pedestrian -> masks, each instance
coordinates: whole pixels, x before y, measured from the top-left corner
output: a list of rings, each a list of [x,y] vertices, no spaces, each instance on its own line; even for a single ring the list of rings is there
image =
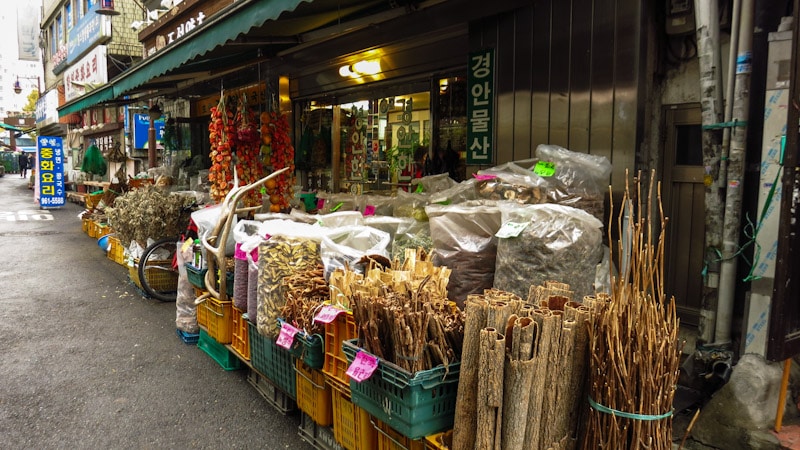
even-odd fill
[[[22,151],[18,157],[19,168],[21,177],[21,178],[25,178],[27,174],[27,170],[29,166],[29,161],[27,155],[23,152]]]
[[[31,171],[31,176],[35,174],[34,168],[35,170],[36,164],[36,157],[34,153],[30,153],[28,156],[28,167]]]

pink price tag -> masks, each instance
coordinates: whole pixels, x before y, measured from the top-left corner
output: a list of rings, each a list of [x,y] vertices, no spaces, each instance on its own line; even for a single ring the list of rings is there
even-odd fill
[[[489,180],[497,178],[495,175],[490,175],[480,174],[482,175],[477,174],[473,174],[474,178],[479,181],[482,181]]]
[[[323,209],[325,201],[325,199],[324,198],[321,198],[317,199],[317,209],[319,210]]]
[[[357,382],[361,382],[371,377],[377,368],[378,366],[378,358],[363,351],[359,351],[356,355],[354,360],[350,365],[346,373],[351,378]]]
[[[314,317],[314,321],[317,322],[329,324],[341,313],[345,311],[330,305],[326,305],[321,308],[318,314]]]
[[[375,211],[376,209],[374,205],[366,205],[364,209],[363,215],[366,216],[373,216],[375,215]]]
[[[298,329],[289,324],[284,322],[281,327],[280,332],[276,341],[276,345],[286,349],[290,349],[294,341],[294,337],[299,331]]]

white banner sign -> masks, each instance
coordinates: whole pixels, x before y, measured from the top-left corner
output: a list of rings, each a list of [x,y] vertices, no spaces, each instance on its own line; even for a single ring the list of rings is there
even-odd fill
[[[93,49],[76,63],[69,67],[64,73],[65,97],[66,101],[72,100],[90,92],[95,89],[104,85],[108,82],[107,63],[107,47],[103,44]]]

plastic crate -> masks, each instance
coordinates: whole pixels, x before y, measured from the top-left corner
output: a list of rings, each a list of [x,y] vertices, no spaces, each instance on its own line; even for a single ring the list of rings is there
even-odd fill
[[[453,363],[447,367],[441,366],[412,374],[389,362],[379,359],[378,368],[370,378],[360,383],[350,380],[351,396],[353,403],[363,408],[376,418],[409,439],[417,439],[449,429],[453,427],[460,363]],[[343,341],[343,350],[350,363],[359,350],[355,339]]]
[[[424,450],[425,444],[423,440],[417,440],[408,438],[379,420],[372,418],[370,423],[377,432],[378,450]]]
[[[186,344],[192,345],[197,343],[199,339],[199,333],[189,333],[179,329],[176,329],[176,333],[181,340]]]
[[[425,450],[449,450],[452,444],[453,431],[450,430],[445,432],[439,433],[432,435],[426,436],[425,441]]]
[[[377,444],[377,432],[370,422],[370,416],[366,411],[352,403],[349,395],[341,390],[334,388],[332,391],[333,425],[335,440],[348,450],[373,450]]]
[[[107,253],[107,257],[116,263],[121,265],[125,265],[125,249],[118,237],[111,235],[108,240],[109,244],[109,249]]]
[[[331,387],[325,383],[325,376],[318,370],[309,367],[302,360],[298,359],[295,366],[296,374],[296,380],[297,404],[300,410],[311,417],[315,423],[323,427],[332,425]]]
[[[145,274],[149,285],[153,288],[160,291],[177,291],[178,277],[178,271],[165,270],[160,268],[145,268]],[[128,266],[130,279],[139,289],[143,289],[139,277],[138,268],[140,263],[139,259],[133,259],[133,265]],[[150,260],[146,262],[148,266],[154,266],[167,267],[171,266],[172,261],[164,260]]]
[[[237,370],[242,368],[243,366],[239,358],[232,354],[226,347],[215,340],[207,333],[202,328],[199,332],[199,336],[197,346],[206,353],[220,365],[225,370]]]
[[[87,209],[92,209],[96,208],[104,196],[104,192],[105,191],[101,190],[90,193],[85,196],[85,205]]]
[[[86,233],[88,235],[90,231],[90,229],[92,225],[92,220],[86,217],[83,217],[81,223],[82,221],[82,231]]]
[[[199,269],[189,263],[184,263],[187,271],[187,277],[190,283],[195,287],[202,289],[206,289],[205,279],[208,268]],[[226,272],[226,293],[229,297],[233,297],[234,276],[233,272]]]
[[[329,426],[323,426],[316,423],[307,413],[301,413],[300,422],[298,433],[300,437],[316,449],[323,450],[343,450],[344,448],[335,441],[333,429]]]
[[[232,327],[231,346],[236,353],[243,359],[246,361],[250,361],[250,354],[249,337],[247,321],[243,316],[244,311],[232,306]]]
[[[309,335],[301,331],[295,335],[293,343],[289,351],[293,357],[300,359],[312,369],[319,369],[323,367],[324,363],[324,348],[323,337],[319,335]]]
[[[254,369],[265,376],[292,399],[296,400],[296,376],[294,368],[294,359],[290,353],[285,349],[277,346],[275,342],[259,334],[255,325],[247,320],[251,354],[251,363]]]
[[[294,413],[297,409],[295,401],[269,381],[265,376],[250,368],[248,373],[247,380],[262,397],[273,407],[279,412],[284,415],[288,415]]]
[[[206,329],[209,335],[221,344],[229,344],[232,342],[233,324],[232,300],[224,301],[208,296],[201,304],[197,305],[197,319],[199,324]]]
[[[325,333],[324,344],[325,350],[323,367],[322,371],[328,378],[328,382],[337,386],[349,395],[350,390],[349,383],[349,378],[346,374],[349,364],[342,348],[342,341],[358,338],[357,328],[351,312],[343,312],[337,316],[335,320],[325,325]]]

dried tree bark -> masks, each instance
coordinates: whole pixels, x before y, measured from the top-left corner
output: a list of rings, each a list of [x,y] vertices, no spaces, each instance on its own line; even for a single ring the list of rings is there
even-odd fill
[[[511,343],[511,353],[505,358],[503,397],[503,411],[502,436],[501,441],[503,449],[512,450],[525,448],[524,442],[525,436],[525,427],[519,425],[526,422],[534,364],[532,350],[538,324],[530,318],[518,318],[512,316],[511,332],[506,334],[507,348],[509,337],[515,341]]]
[[[475,450],[501,450],[501,432],[503,396],[503,377],[505,346],[505,337],[494,328],[488,327],[480,331],[480,336],[477,405],[477,426],[475,444]]]
[[[452,450],[465,450],[474,448],[477,423],[477,393],[480,339],[480,332],[486,325],[488,310],[488,302],[480,295],[470,295],[467,299],[465,306],[465,322],[464,339],[461,354],[461,366],[458,386],[453,435]]]

